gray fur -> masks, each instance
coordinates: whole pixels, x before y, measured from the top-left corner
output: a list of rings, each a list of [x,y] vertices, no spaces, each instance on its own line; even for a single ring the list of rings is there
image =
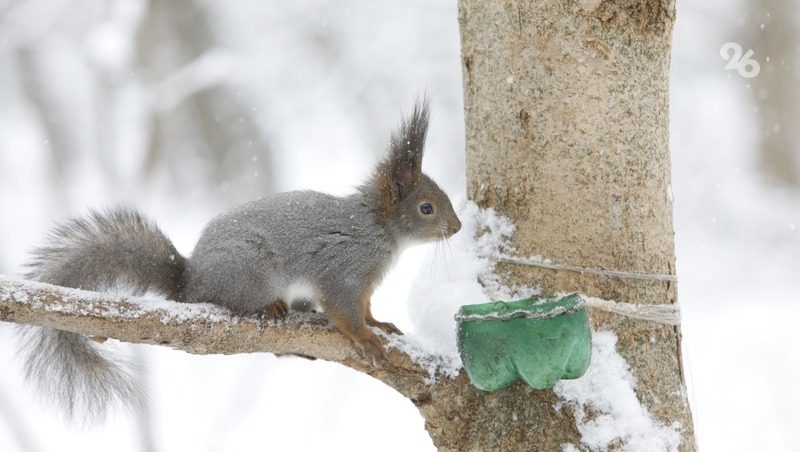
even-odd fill
[[[47,399],[55,401],[69,421],[88,424],[104,419],[113,406],[120,404],[134,410],[140,409],[144,402],[143,390],[133,375],[130,363],[115,359],[104,353],[85,336],[55,329],[34,327],[20,327],[19,332],[22,339],[20,352],[24,358],[24,377],[34,384],[39,394]]]
[[[185,263],[172,244],[156,227],[131,210],[117,209],[102,213],[93,211],[85,218],[71,220],[54,228],[46,245],[34,251],[26,278],[68,287],[100,291],[123,285],[135,295],[141,295],[150,289],[172,297],[178,293]],[[23,339],[20,353],[23,359],[26,378],[34,384],[43,396],[55,400],[70,420],[91,420],[104,418],[108,409],[119,401],[133,408],[139,408],[144,398],[127,365],[109,358],[89,339],[84,336],[48,328],[24,327],[21,330]]]
[[[446,194],[420,170],[429,118],[427,102],[421,102],[392,136],[388,158],[380,163],[371,178],[353,195],[340,197],[309,191],[288,192],[246,204],[212,220],[205,228],[191,257],[185,261],[157,228],[130,210],[117,210],[72,221],[56,229],[49,245],[37,250],[29,277],[56,284],[100,291],[121,281],[138,293],[154,289],[182,302],[207,302],[223,305],[243,315],[266,313],[275,302],[307,307],[319,303],[337,327],[371,358],[380,357],[379,342],[367,324],[397,332],[393,325],[375,321],[369,312],[369,297],[404,248],[409,243],[445,239],[459,230],[460,223]],[[55,396],[70,415],[80,408],[99,414],[111,399],[138,399],[136,388],[112,362],[102,356],[86,338],[71,333],[42,329],[28,338],[26,373],[47,394]]]
[[[357,301],[365,281],[379,279],[390,264],[397,247],[394,241],[376,221],[374,213],[360,195],[339,198],[317,192],[304,191],[284,193],[250,203],[214,219],[205,229],[190,259],[182,301],[217,303],[244,314],[261,312],[270,304],[279,300],[288,301],[286,291],[293,283],[310,285],[319,296],[316,300],[327,308],[332,303]]]
[[[93,290],[104,290],[124,283],[136,294],[142,294],[149,290],[158,291],[171,298],[175,298],[180,288],[185,265],[184,259],[160,230],[134,210],[119,208],[104,212],[92,211],[84,218],[75,218],[57,226],[51,231],[47,244],[34,250],[27,278],[63,286]]]
[[[402,120],[399,128],[391,136],[391,149],[389,159],[383,163],[390,169],[393,186],[394,199],[407,197],[411,189],[418,184],[422,175],[421,169],[425,143],[429,122],[429,102],[426,98],[422,103],[417,103],[410,117]]]

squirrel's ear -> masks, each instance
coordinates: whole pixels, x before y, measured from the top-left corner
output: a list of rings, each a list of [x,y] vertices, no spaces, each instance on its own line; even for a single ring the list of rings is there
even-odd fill
[[[429,100],[425,98],[417,102],[411,115],[401,121],[400,127],[391,136],[391,148],[389,160],[389,174],[392,197],[395,202],[403,199],[420,180],[422,173],[421,168],[425,142],[429,120]]]

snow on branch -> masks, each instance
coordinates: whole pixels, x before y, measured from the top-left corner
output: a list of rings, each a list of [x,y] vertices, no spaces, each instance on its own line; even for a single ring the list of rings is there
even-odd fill
[[[232,315],[227,309],[211,304],[186,304],[160,299],[117,296],[63,287],[37,282],[0,277],[0,321],[54,328],[95,337],[116,339],[128,343],[160,345],[194,354],[225,354],[265,352],[281,355],[294,355],[337,362],[375,377],[410,398],[424,387],[428,372],[414,363],[408,356],[397,350],[387,350],[389,365],[380,368],[374,366],[359,355],[348,339],[329,325],[323,314],[292,313],[283,321],[273,321]]]

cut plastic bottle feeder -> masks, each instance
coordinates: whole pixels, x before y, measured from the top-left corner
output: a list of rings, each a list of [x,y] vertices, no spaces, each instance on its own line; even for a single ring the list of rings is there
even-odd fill
[[[493,391],[506,387],[520,378],[535,389],[551,388],[558,380],[578,378],[584,374],[589,366],[591,354],[591,331],[584,307],[584,301],[579,294],[571,294],[563,297],[549,298],[533,298],[509,302],[499,301],[461,307],[456,317],[458,324],[458,347],[464,367],[473,385],[480,390]]]

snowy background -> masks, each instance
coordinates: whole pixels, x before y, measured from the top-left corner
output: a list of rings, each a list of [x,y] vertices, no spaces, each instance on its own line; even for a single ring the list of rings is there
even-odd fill
[[[182,252],[189,253],[205,221],[234,204],[268,192],[308,188],[344,195],[360,182],[383,153],[391,129],[421,91],[433,95],[433,116],[424,168],[457,200],[464,198],[463,124],[456,1],[317,0],[301,2],[246,0],[236,2],[143,0],[0,0],[0,274],[18,275],[31,247],[40,241],[52,222],[93,207],[122,203],[135,205],[156,219]],[[799,82],[797,2],[678,1],[671,81],[671,119],[676,241],[687,378],[700,448],[706,451],[795,450],[794,428],[800,423],[800,340],[794,322],[800,312],[800,196],[795,104]],[[198,357],[157,347],[129,347],[146,370],[153,406],[148,416],[117,416],[110,424],[86,431],[69,428],[21,382],[11,325],[0,323],[0,451],[81,450],[85,451],[226,450],[359,450],[434,450],[414,405],[373,379],[336,365],[263,355]],[[409,250],[374,299],[376,317],[413,331],[406,295],[428,249]],[[726,67],[719,47],[735,41],[760,64],[762,74],[749,79]],[[788,153],[765,151],[765,141],[778,136]]]

